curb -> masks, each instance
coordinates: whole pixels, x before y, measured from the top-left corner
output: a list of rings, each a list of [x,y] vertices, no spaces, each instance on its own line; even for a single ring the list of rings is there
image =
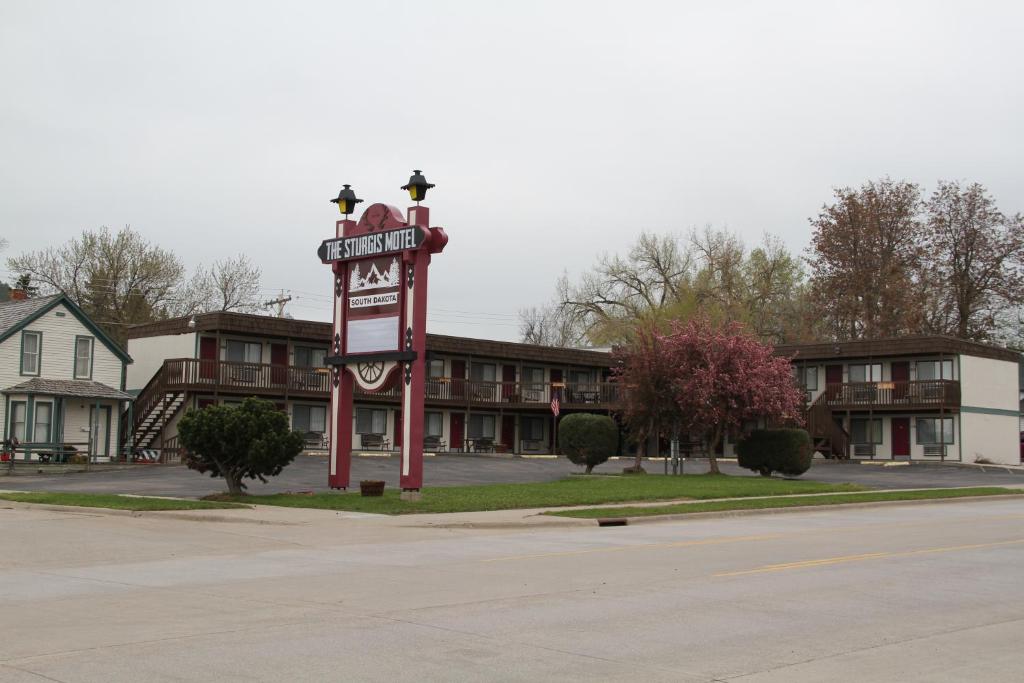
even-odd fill
[[[970,496],[954,498],[945,498],[844,503],[830,505],[800,506],[781,508],[772,508],[684,513],[617,518],[611,517],[602,519],[625,519],[628,525],[653,523],[667,521],[680,521],[690,519],[709,519],[747,516],[761,514],[775,514],[818,511],[834,509],[865,509],[879,507],[976,502],[980,500],[1023,500],[1024,494],[1000,494],[987,496]],[[593,522],[593,526],[599,525],[599,518],[589,518],[581,521]]]
[[[298,526],[299,523],[246,519],[232,517],[221,514],[200,514],[204,513],[219,513],[223,510],[193,510],[141,511],[61,505],[4,500],[0,500],[0,509],[6,508],[13,509],[32,509],[92,516],[123,516],[139,518],[168,519],[177,519],[189,521],[208,522],[245,523],[251,524],[264,525]],[[246,506],[238,509],[255,509],[256,506]],[[190,512],[199,514],[186,514]]]

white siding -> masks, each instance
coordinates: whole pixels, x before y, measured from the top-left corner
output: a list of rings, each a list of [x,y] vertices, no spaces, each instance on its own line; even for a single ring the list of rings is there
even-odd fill
[[[963,406],[1018,411],[1019,407],[1018,364],[1014,362],[960,355],[961,401]]]
[[[94,339],[93,352],[92,380],[120,390],[123,363],[92,331],[78,320],[67,306],[61,303],[28,325],[23,329],[42,333],[39,377],[64,380],[74,379],[75,336],[87,336]],[[18,331],[0,344],[0,388],[6,388],[29,380],[33,377],[20,375],[22,332]],[[6,402],[0,400],[0,420],[7,425]]]
[[[126,390],[141,390],[160,368],[166,359],[177,358],[197,358],[195,333],[173,335],[165,335],[132,339],[128,339],[128,352],[135,362],[128,366],[127,373]]]
[[[994,463],[1015,465],[1020,463],[1019,424],[1017,417],[1006,415],[998,415],[964,412],[960,416],[963,433],[963,441],[962,462],[973,463],[981,459]]]

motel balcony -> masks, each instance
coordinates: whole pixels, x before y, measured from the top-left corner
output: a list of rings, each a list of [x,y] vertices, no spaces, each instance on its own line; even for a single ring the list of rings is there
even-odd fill
[[[846,410],[854,411],[867,410],[958,410],[961,400],[960,382],[952,380],[920,380],[916,381],[891,381],[827,384],[816,402],[825,402],[830,409],[835,411]]]
[[[328,398],[331,376],[327,368],[304,367],[183,358],[165,360],[161,373],[154,377],[165,391],[180,391],[252,395],[274,399],[297,398]],[[547,409],[554,398],[558,398],[562,408],[608,408],[618,403],[617,384],[610,382],[557,382],[537,383],[482,381],[445,377],[427,378],[425,393],[426,402],[433,405],[468,406],[485,406]],[[397,402],[402,392],[397,384],[386,390],[372,394],[356,388],[355,395],[358,400]]]

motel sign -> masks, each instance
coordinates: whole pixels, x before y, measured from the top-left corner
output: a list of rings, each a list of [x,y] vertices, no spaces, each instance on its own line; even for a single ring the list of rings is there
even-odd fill
[[[418,205],[409,208],[405,217],[398,208],[378,202],[368,207],[357,222],[347,216],[359,201],[346,185],[336,202],[346,218],[336,222],[336,237],[322,241],[317,253],[323,263],[331,264],[334,277],[333,337],[327,363],[331,368],[331,397],[329,487],[342,490],[350,486],[354,388],[374,394],[400,386],[402,399],[400,488],[405,492],[422,489],[427,288],[430,256],[443,250],[449,239],[442,228],[429,227],[429,208]],[[425,181],[417,170],[410,184],[418,178],[423,183],[409,193],[418,201],[425,193]]]

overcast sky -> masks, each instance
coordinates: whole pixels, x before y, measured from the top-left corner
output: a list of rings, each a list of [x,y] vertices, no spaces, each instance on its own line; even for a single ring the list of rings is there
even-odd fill
[[[5,256],[64,242],[90,227],[131,225],[149,239],[176,252],[189,267],[244,251],[262,268],[267,298],[284,288],[296,298],[286,309],[296,318],[329,320],[330,275],[314,254],[320,240],[333,235],[336,207],[327,201],[347,182],[369,203],[380,201],[407,208],[406,194],[398,189],[416,167],[438,186],[428,196],[434,224],[446,227],[451,242],[431,267],[430,332],[515,340],[517,310],[546,302],[561,271],[577,276],[603,252],[624,251],[641,230],[679,231],[707,224],[731,228],[751,244],[769,231],[797,250],[807,247],[810,218],[838,187],[886,175],[932,187],[939,178],[986,184],[1004,211],[1023,211],[1024,2],[479,2],[83,2],[3,1],[0,7],[0,234],[11,242]]]

